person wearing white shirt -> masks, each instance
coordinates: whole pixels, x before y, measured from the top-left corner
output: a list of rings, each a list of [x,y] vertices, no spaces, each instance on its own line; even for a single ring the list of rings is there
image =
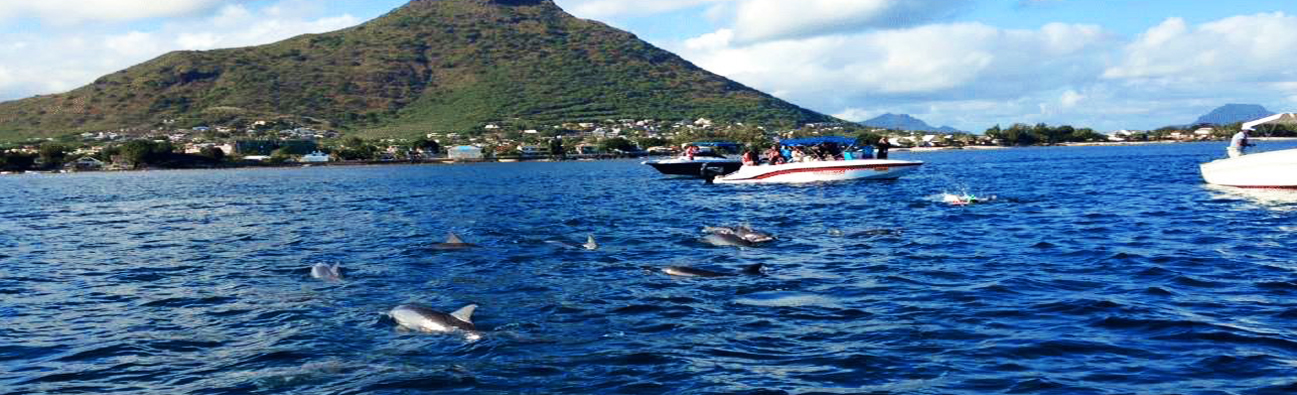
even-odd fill
[[[1230,158],[1236,158],[1246,154],[1246,148],[1254,145],[1249,142],[1248,132],[1252,129],[1248,128],[1245,128],[1233,136],[1230,146],[1227,148],[1227,152]]]

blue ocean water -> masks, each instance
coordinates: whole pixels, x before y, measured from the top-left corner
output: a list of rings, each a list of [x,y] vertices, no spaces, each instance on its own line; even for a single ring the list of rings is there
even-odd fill
[[[1297,392],[1297,193],[1246,193],[1203,186],[1196,165],[1224,154],[1216,143],[893,154],[929,163],[900,181],[801,185],[705,185],[702,181],[664,178],[634,161],[126,173],[0,177],[0,394],[54,393],[209,394],[632,393],[1122,394],[1273,394]],[[384,312],[410,301],[449,311],[474,302],[483,339],[401,332]],[[759,248],[715,247],[698,242],[702,226],[744,223],[776,234],[781,240]],[[658,269],[676,264],[729,272],[754,263],[767,264],[766,275],[703,279],[669,278]],[[344,282],[330,283],[309,278],[314,263],[339,263],[347,273]],[[941,203],[942,192],[997,197],[989,203],[959,208]],[[449,230],[483,247],[464,251],[434,250]],[[547,241],[583,242],[589,232],[602,244],[598,251],[567,249]],[[1263,143],[1262,149],[1292,148],[1295,143]]]

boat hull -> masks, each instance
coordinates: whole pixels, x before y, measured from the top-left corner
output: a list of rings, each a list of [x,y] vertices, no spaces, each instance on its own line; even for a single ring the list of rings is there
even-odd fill
[[[1200,170],[1205,181],[1210,184],[1242,188],[1277,189],[1297,189],[1297,149],[1291,149],[1246,155],[1237,158],[1223,159],[1200,165]]]
[[[693,160],[673,159],[671,160],[665,160],[644,162],[644,164],[651,166],[664,175],[673,175],[697,177],[704,177],[702,170],[704,166],[708,167],[715,174],[728,174],[739,170],[743,165],[741,161],[725,160]]]
[[[746,166],[733,173],[715,179],[715,183],[803,183],[860,180],[887,180],[896,179],[921,167],[924,162],[916,161],[884,160],[869,159],[863,160],[828,161],[797,163],[763,166]]]

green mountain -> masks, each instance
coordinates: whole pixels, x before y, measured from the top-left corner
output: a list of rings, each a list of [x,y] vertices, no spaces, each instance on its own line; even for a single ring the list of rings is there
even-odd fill
[[[205,51],[174,52],[109,75],[70,92],[0,103],[0,137],[48,136],[135,127],[152,128],[170,119],[180,126],[286,116],[368,136],[412,136],[434,131],[471,131],[493,121],[537,124],[617,118],[689,119],[703,117],[724,121],[790,124],[832,121],[837,119],[793,105],[702,69],[627,32],[570,15],[548,0],[415,0],[381,17],[352,28],[323,34],[305,35],[263,46]]]

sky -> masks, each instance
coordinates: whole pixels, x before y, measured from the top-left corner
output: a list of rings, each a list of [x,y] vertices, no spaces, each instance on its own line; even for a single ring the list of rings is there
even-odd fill
[[[1246,2],[1161,0],[555,0],[568,12],[627,30],[706,69],[810,109],[857,122],[886,113],[907,113],[933,124],[980,132],[996,124],[1029,123],[1065,124],[1105,131],[1187,124],[1216,107],[1230,103],[1260,104],[1275,112],[1297,111],[1297,55],[1297,13],[1297,2],[1289,0],[1250,0]],[[0,101],[63,92],[173,50],[201,50],[266,44],[301,34],[325,32],[359,24],[401,6],[406,0],[5,0],[0,3]]]

